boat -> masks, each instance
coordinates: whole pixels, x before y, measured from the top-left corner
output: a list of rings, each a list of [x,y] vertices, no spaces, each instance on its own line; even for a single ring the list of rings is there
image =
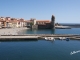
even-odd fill
[[[62,37],[59,37],[59,40],[62,40]]]
[[[50,37],[49,40],[54,40],[54,41],[56,40],[52,37]]]
[[[59,37],[60,40],[65,40],[67,38],[63,37]]]
[[[46,38],[45,36],[45,40],[48,40],[47,36]]]
[[[45,37],[45,40],[51,41],[55,40],[54,41],[56,40],[52,37]]]
[[[67,38],[66,37],[66,41],[69,41],[71,39]]]

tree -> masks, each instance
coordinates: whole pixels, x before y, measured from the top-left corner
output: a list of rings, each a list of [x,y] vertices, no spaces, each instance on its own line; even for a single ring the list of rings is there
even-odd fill
[[[32,22],[30,22],[30,26],[31,26],[35,23]]]

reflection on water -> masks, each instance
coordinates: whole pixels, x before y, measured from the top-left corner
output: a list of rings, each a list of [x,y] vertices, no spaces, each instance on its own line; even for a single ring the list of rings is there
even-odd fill
[[[21,33],[26,34],[55,34],[55,30],[51,29],[45,29],[41,30],[43,29],[35,30],[27,29],[29,30],[25,30],[21,31]]]
[[[55,29],[53,30],[52,28],[51,33],[51,34],[55,34]]]
[[[80,28],[74,28],[70,29],[54,29],[56,30],[50,29],[44,29],[42,30],[43,29],[32,30],[30,29],[21,31],[20,33],[23,34],[80,34]]]

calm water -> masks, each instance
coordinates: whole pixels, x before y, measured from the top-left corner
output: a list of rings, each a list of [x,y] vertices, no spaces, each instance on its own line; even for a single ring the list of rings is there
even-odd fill
[[[25,30],[21,33],[28,34],[80,34],[80,28],[74,28],[70,29],[60,29],[52,30],[46,29],[48,30]]]
[[[80,53],[75,53],[77,54],[70,55],[71,52],[80,50],[80,41],[78,40],[72,40],[68,41],[62,40],[64,41],[57,40],[54,42],[42,40],[37,40],[39,41],[20,41],[6,42],[0,42],[0,60],[80,60]],[[48,30],[39,30],[35,31],[37,30],[30,31],[32,30],[28,30],[26,31],[25,29],[23,33],[29,33],[33,34],[31,33],[39,34],[43,33],[48,34],[67,34],[65,33],[69,34],[73,33],[76,34],[80,34],[80,29],[67,29],[63,30],[54,30],[56,31]]]

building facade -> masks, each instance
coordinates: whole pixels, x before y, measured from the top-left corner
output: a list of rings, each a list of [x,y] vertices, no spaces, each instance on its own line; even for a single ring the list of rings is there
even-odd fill
[[[7,27],[13,28],[26,27],[30,27],[31,29],[32,26],[37,28],[40,29],[55,29],[55,18],[52,14],[51,20],[37,20],[34,18],[29,19],[31,20],[25,20],[21,18],[21,19],[12,18],[8,17],[0,17],[0,28],[9,28]]]

